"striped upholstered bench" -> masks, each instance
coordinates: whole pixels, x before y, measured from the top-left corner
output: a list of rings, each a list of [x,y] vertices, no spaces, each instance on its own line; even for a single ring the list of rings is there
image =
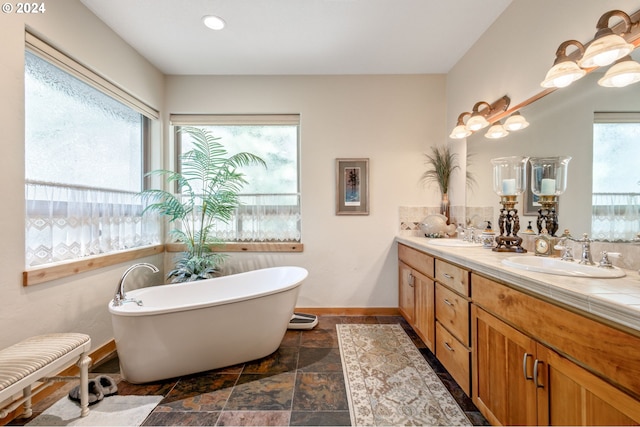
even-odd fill
[[[81,416],[85,416],[89,413],[88,404],[88,370],[91,360],[88,354],[91,345],[91,341],[88,335],[77,333],[58,333],[31,337],[0,351],[0,405],[8,400],[8,405],[0,411],[0,419],[4,418],[15,409],[24,403],[24,411],[23,416],[28,417],[32,415],[31,402],[31,388],[33,384],[39,381],[44,383],[43,387],[59,381],[67,381],[79,377],[59,377],[53,376],[75,362],[80,369]],[[22,390],[22,397],[15,400],[9,400]]]

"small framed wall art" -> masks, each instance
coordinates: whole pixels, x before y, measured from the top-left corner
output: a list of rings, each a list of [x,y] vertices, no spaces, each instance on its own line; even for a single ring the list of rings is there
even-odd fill
[[[336,215],[369,215],[369,158],[336,158]]]

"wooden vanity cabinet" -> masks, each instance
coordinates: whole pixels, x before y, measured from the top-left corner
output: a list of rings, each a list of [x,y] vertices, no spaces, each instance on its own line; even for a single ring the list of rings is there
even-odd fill
[[[639,368],[636,354],[640,340],[636,337],[480,276],[473,275],[474,303],[472,310],[473,372],[473,402],[492,424],[513,425],[635,425],[640,423],[640,402],[631,395],[621,390],[620,386],[633,387],[637,379],[628,376]],[[557,345],[558,352],[550,348]],[[568,354],[560,355],[560,350]]]
[[[425,344],[431,351],[435,353],[435,313],[434,298],[435,292],[433,274],[434,276],[434,258],[424,253],[400,244],[398,248],[399,264],[399,309],[404,318],[408,321]]]

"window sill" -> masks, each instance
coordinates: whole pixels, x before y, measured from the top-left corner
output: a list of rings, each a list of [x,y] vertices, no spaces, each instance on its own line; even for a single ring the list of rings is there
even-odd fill
[[[164,245],[155,245],[109,254],[92,256],[70,261],[63,262],[52,265],[45,265],[29,269],[23,272],[23,286],[28,286],[42,283],[97,269],[145,257],[162,253],[164,250]]]
[[[87,257],[81,259],[63,262],[52,265],[45,265],[32,268],[23,272],[23,286],[29,286],[67,277],[77,274],[141,258],[166,252],[183,252],[185,248],[184,244],[172,243],[164,245],[157,245],[134,249],[110,254]],[[303,252],[304,244],[296,242],[244,243],[230,242],[221,247],[212,247],[212,251],[217,252]]]
[[[221,245],[222,246],[215,245],[210,248],[212,252],[303,252],[304,246],[302,243],[296,242],[228,242]],[[184,252],[186,248],[184,244],[176,243],[169,243],[165,245],[165,252]]]

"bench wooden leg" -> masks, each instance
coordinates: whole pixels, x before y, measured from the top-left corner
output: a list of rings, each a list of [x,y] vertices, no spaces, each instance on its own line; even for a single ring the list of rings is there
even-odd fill
[[[24,418],[29,418],[32,414],[32,403],[31,399],[32,391],[31,384],[23,389],[24,406],[24,410],[22,415],[20,415]]]
[[[81,417],[85,417],[89,414],[88,401],[88,369],[91,363],[91,358],[84,353],[83,354],[78,362],[78,366],[80,369],[80,385],[81,413]]]

